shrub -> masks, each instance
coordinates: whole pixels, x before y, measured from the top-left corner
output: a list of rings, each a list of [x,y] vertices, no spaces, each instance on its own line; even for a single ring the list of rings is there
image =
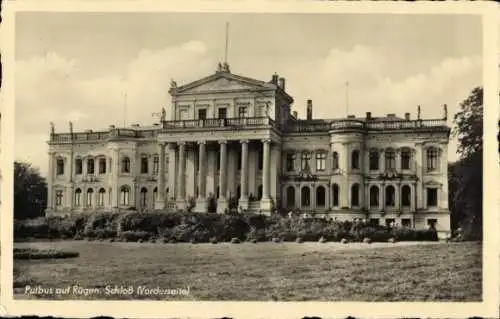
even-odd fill
[[[340,242],[344,244],[347,244],[349,242],[346,238],[342,238]]]
[[[232,244],[239,244],[240,243],[240,239],[235,237],[236,238],[232,238],[231,241]]]
[[[213,237],[210,239],[210,243],[215,244],[219,243],[218,242],[217,238]]]
[[[129,242],[137,242],[140,240],[144,241],[145,240],[149,239],[150,235],[150,234],[144,231],[125,231],[120,234],[120,238],[124,241]]]
[[[303,243],[303,239],[301,237],[297,237],[296,239],[296,243]]]
[[[371,244],[372,242],[372,241],[369,237],[366,237],[363,239],[363,243]]]
[[[197,243],[195,238],[191,238],[193,239],[190,239],[190,243],[192,244],[196,244]]]
[[[50,249],[42,250],[30,248],[14,248],[13,253],[14,259],[18,260],[35,259],[53,259],[72,258],[79,257],[79,253],[74,251],[66,251]]]
[[[273,239],[272,237],[272,242],[276,243],[280,243],[283,241],[279,238],[275,237]]]
[[[396,241],[397,240],[393,237],[389,239],[388,242],[391,243],[395,243]]]
[[[251,242],[255,244],[256,242],[257,244],[257,240],[256,239],[252,239]]]
[[[325,243],[328,241],[323,237],[322,236],[319,240],[319,243]]]

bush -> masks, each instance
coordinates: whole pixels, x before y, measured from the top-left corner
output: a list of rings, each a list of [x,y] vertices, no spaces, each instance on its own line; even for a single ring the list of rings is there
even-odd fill
[[[218,242],[217,238],[213,237],[210,239],[210,243],[215,244],[219,243]]]
[[[280,243],[283,241],[279,238],[275,237],[273,239],[272,237],[272,242],[276,243]]]
[[[240,239],[235,237],[236,238],[232,238],[231,241],[232,244],[239,244],[240,243]]]
[[[325,243],[328,241],[323,237],[321,237],[318,242],[321,243]]]
[[[150,235],[150,234],[144,231],[125,231],[120,234],[120,238],[124,241],[129,242],[137,242],[140,240],[144,241],[145,240],[149,239]]]
[[[257,240],[256,239],[252,239],[251,242],[255,244],[256,242],[257,244]]]
[[[301,237],[297,237],[296,239],[296,243],[303,243],[303,239]]]
[[[363,239],[363,243],[371,244],[372,242],[372,241],[369,237],[366,237]]]
[[[389,239],[388,242],[391,243],[395,243],[396,241],[397,240],[393,237]]]
[[[340,242],[344,244],[347,244],[349,242],[346,238],[342,238]]]
[[[66,251],[50,249],[42,250],[30,248],[14,248],[13,253],[14,259],[18,260],[35,259],[53,259],[72,258],[79,257],[79,253],[72,251]]]

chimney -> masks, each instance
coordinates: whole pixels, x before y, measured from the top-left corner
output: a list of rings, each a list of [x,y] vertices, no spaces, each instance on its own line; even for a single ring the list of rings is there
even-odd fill
[[[296,119],[298,119],[298,112],[297,111],[293,111],[293,117]]]
[[[410,113],[405,113],[405,120],[409,121],[410,119]]]
[[[278,85],[284,92],[285,88],[285,78],[282,77],[280,78],[279,79]]]
[[[366,112],[366,120],[371,120],[371,112]]]
[[[312,101],[313,100],[309,99],[307,101],[307,120],[312,120],[313,108]]]
[[[279,77],[277,73],[275,73],[274,75],[273,73],[272,79],[271,83],[272,81],[272,83],[277,85],[278,83],[278,81]]]
[[[347,118],[350,119],[355,119],[356,118],[355,115],[348,115]]]

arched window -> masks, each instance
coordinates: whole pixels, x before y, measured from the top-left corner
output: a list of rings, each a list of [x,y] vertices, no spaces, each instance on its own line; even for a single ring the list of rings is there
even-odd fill
[[[120,205],[126,206],[129,205],[129,200],[130,192],[129,187],[125,185],[120,188]]]
[[[153,191],[154,200],[157,200],[158,190],[158,189],[156,186]]]
[[[374,185],[370,187],[370,207],[378,207],[379,205],[379,187]]]
[[[432,147],[427,149],[427,171],[436,171],[438,168],[438,149],[434,147]]]
[[[392,207],[395,206],[395,189],[392,185],[388,185],[385,190],[385,202],[386,206]]]
[[[359,185],[357,184],[353,184],[351,188],[351,205],[352,207],[356,207],[359,206]]]
[[[387,149],[385,153],[385,169],[388,170],[392,170],[396,168],[395,162],[396,164],[395,155],[395,151],[392,149]]]
[[[286,170],[287,172],[291,172],[295,170],[295,166],[296,156],[294,152],[290,152],[286,154]]]
[[[295,188],[292,186],[288,186],[286,192],[287,203],[287,207],[289,207],[290,208],[295,206]]]
[[[141,158],[140,170],[141,174],[147,174],[148,172],[148,157],[146,155],[142,155]]]
[[[403,148],[401,151],[401,169],[403,170],[407,170],[411,169],[411,150],[408,148]]]
[[[89,188],[87,191],[87,206],[89,206],[89,207],[93,205],[93,189]]]
[[[359,152],[358,150],[354,150],[351,155],[351,168],[354,169],[359,169]]]
[[[147,205],[147,195],[148,191],[147,188],[143,187],[142,189],[141,187],[140,196],[141,194],[140,202],[142,207],[146,207]]]
[[[106,192],[104,188],[100,188],[98,195],[98,202],[97,204],[99,207],[103,207],[104,205],[105,192]]]
[[[79,207],[81,204],[81,198],[82,190],[79,188],[78,187],[75,191],[75,200],[74,198],[75,204],[74,202],[75,207]]]
[[[335,207],[338,207],[339,205],[339,186],[337,184],[333,184],[332,187],[333,203],[331,204]]]
[[[123,157],[122,159],[121,168],[121,172],[124,173],[130,173],[130,159],[127,157]]]
[[[318,186],[316,189],[316,205],[320,207],[324,207],[326,203],[325,197],[326,193],[325,188],[322,186]]]
[[[75,161],[75,174],[78,175],[82,174],[83,168],[83,164],[82,159],[78,158]]]
[[[403,207],[407,207],[411,205],[411,189],[409,185],[403,185],[401,191],[402,200],[401,198],[402,205]]]
[[[379,166],[380,156],[378,150],[370,150],[369,157],[369,169],[372,170],[379,170]]]
[[[310,206],[310,188],[307,186],[303,186],[301,190],[301,206],[306,207]]]
[[[257,199],[260,200],[262,199],[263,190],[263,186],[262,184],[258,186],[257,195]]]
[[[339,168],[339,157],[337,152],[333,152],[332,157],[332,169],[334,169],[335,170]]]
[[[94,174],[95,170],[94,165],[94,160],[93,158],[89,158],[87,161],[87,174]]]

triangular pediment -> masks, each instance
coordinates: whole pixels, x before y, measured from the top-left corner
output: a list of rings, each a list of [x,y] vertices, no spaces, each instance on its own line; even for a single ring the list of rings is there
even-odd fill
[[[275,89],[275,86],[271,84],[256,80],[235,75],[230,73],[221,72],[174,89],[172,93],[177,94],[207,93],[214,92],[225,92],[245,90],[260,90],[265,89],[269,90]]]

